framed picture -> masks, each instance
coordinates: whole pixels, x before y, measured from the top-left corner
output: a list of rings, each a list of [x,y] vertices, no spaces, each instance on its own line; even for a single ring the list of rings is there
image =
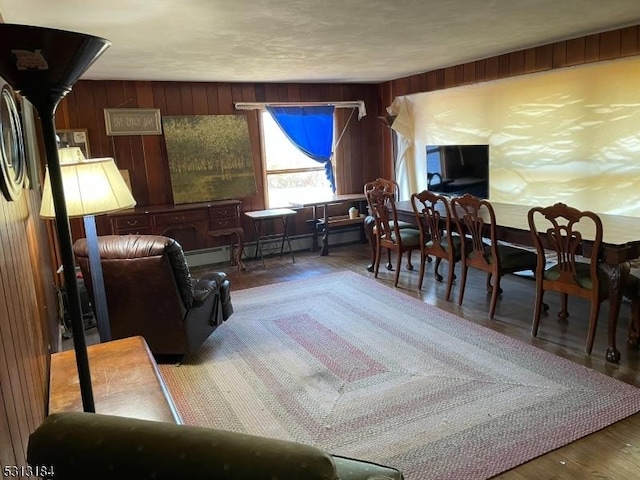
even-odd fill
[[[106,130],[106,134],[110,136],[125,135],[158,135],[162,134],[160,110],[156,108],[135,108],[131,109],[123,108],[105,108],[104,111]]]
[[[90,159],[91,155],[88,138],[87,129],[58,129],[56,132],[59,139],[59,148],[70,147],[76,147],[80,148],[85,157]]]

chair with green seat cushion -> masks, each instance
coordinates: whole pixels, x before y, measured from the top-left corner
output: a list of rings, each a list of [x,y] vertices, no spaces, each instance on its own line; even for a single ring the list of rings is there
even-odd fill
[[[421,263],[418,289],[422,289],[425,265],[430,256],[436,257],[434,275],[437,281],[441,282],[443,278],[438,272],[442,258],[448,261],[449,267],[447,284],[446,299],[449,300],[454,277],[455,263],[461,259],[461,237],[452,230],[452,218],[448,199],[444,196],[425,190],[419,193],[412,194],[411,201],[415,217],[421,236],[420,248],[421,254]]]
[[[590,354],[593,346],[601,303],[608,298],[609,289],[607,276],[601,271],[597,253],[601,249],[603,230],[602,223],[598,215],[589,211],[580,211],[561,202],[551,206],[531,208],[528,213],[528,220],[534,243],[538,252],[538,263],[536,269],[536,296],[533,319],[532,335],[537,337],[545,290],[560,292],[562,301],[561,310],[558,315],[563,320],[568,317],[567,302],[569,294],[588,299],[591,304],[586,349],[586,353]],[[595,253],[585,262],[581,256],[584,245],[582,231],[590,242],[590,250]],[[553,266],[546,268],[545,249],[553,251]]]
[[[81,412],[67,412],[50,415],[29,437],[27,459],[30,465],[43,465],[54,472],[49,478],[57,480],[77,480],[90,478],[94,480],[136,480],[147,479],[164,480],[187,479],[245,480],[364,480],[376,478],[388,478],[392,480],[402,480],[403,476],[398,470],[370,463],[333,456],[318,448],[302,444],[221,430]]]
[[[389,251],[395,251],[397,259],[396,263],[395,286],[397,287],[399,278],[402,256],[404,252],[408,252],[408,264],[407,268],[412,269],[411,262],[411,251],[420,249],[420,231],[413,228],[408,228],[400,229],[397,220],[397,214],[394,194],[381,189],[373,189],[367,192],[366,196],[375,221],[376,254],[375,261],[375,279],[378,275],[382,249],[385,248]]]
[[[396,202],[400,199],[400,188],[398,184],[395,180],[391,180],[380,177],[372,181],[365,183],[364,188],[365,197],[370,190],[380,190],[392,193]],[[373,271],[375,262],[375,238],[374,238],[370,238],[371,249],[372,255],[371,264],[368,268],[369,271]],[[400,229],[409,228],[415,228],[415,226],[410,223],[398,219],[397,225]],[[388,258],[387,269],[392,270],[390,251],[388,251]],[[370,215],[373,215],[371,205],[368,205]],[[372,235],[375,237],[376,228],[374,224]],[[409,263],[408,268],[412,269],[411,263]],[[391,221],[391,226],[395,225],[394,221]]]
[[[462,306],[468,268],[471,267],[487,272],[486,286],[491,295],[489,317],[493,319],[496,309],[498,296],[501,292],[500,281],[505,274],[531,270],[535,271],[538,259],[535,252],[507,245],[499,244],[497,236],[497,227],[494,209],[489,201],[469,194],[451,199],[451,210],[458,230],[461,234],[462,270],[458,302]]]

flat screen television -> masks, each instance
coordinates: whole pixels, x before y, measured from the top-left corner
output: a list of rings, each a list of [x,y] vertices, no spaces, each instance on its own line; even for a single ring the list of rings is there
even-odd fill
[[[489,145],[427,145],[426,150],[426,159],[428,186],[429,190],[453,196],[458,196],[468,193],[481,198],[488,198],[489,188]]]

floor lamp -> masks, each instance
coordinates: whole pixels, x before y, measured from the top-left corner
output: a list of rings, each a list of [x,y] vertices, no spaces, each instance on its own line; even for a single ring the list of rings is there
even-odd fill
[[[95,219],[95,215],[107,213],[133,207],[136,203],[116,165],[113,158],[86,159],[79,148],[75,147],[58,149],[58,153],[68,218],[83,217],[89,257],[94,305],[100,342],[111,340],[110,325],[100,257]],[[44,218],[55,218],[55,208],[50,173],[47,167],[44,185],[40,214]],[[80,334],[74,330],[73,335]]]
[[[58,156],[54,115],[59,103],[89,66],[110,46],[110,42],[101,38],[79,33],[32,26],[0,23],[0,76],[16,91],[29,101],[37,111],[41,120],[45,150],[55,211],[56,224],[72,327],[74,332],[73,339],[82,401],[84,411],[95,412],[95,407],[86,344],[79,291],[76,279],[72,240],[67,212]]]

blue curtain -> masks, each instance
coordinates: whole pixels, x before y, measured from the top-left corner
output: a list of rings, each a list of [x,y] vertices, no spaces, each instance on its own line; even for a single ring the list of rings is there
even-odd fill
[[[278,107],[266,106],[267,110],[284,133],[294,145],[309,157],[325,166],[325,174],[331,185],[332,191],[336,192],[335,181],[331,161],[333,138],[333,130],[334,106],[316,106]]]

